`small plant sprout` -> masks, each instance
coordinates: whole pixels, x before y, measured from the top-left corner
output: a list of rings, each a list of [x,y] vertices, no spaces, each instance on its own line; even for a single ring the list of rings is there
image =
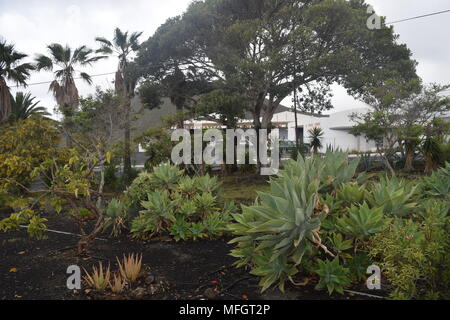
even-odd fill
[[[116,258],[119,266],[119,270],[121,277],[131,283],[133,283],[136,281],[140,274],[142,266],[142,255],[132,254],[128,256],[124,256],[123,259],[122,263],[120,262],[118,258]]]
[[[110,285],[110,268],[109,264],[108,266],[105,271],[104,271],[102,263],[100,261],[98,269],[94,265],[93,269],[92,274],[91,274],[84,269],[86,275],[84,278],[88,285],[90,287],[96,290],[101,291],[105,291]]]

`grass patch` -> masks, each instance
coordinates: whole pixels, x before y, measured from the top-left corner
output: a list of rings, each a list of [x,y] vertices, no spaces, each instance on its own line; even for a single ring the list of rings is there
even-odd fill
[[[270,187],[267,179],[265,179],[253,176],[244,177],[236,176],[229,176],[223,178],[222,183],[222,195],[226,200],[233,201],[238,204],[250,205],[254,203],[254,202],[257,197],[257,192],[270,192]]]

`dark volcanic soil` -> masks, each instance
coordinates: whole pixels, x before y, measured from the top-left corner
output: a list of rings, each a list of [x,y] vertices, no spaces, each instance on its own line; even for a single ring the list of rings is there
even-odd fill
[[[91,299],[92,295],[86,295],[84,290],[75,293],[66,289],[67,267],[75,264],[89,270],[100,261],[105,265],[111,264],[112,271],[117,269],[116,258],[129,253],[143,253],[143,265],[156,277],[163,279],[166,284],[164,291],[154,295],[151,299],[203,299],[205,290],[210,288],[220,292],[216,299],[300,299],[305,300],[328,299],[366,299],[363,297],[334,295],[330,298],[327,293],[315,291],[313,285],[305,287],[289,287],[284,295],[275,289],[261,296],[257,278],[250,276],[244,269],[235,269],[231,264],[236,260],[228,255],[231,247],[224,241],[181,242],[180,243],[159,241],[145,242],[126,238],[112,239],[105,237],[106,241],[97,240],[87,255],[79,256],[72,247],[76,245],[78,238],[70,235],[64,235],[47,232],[48,239],[38,241],[29,239],[25,230],[11,233],[0,233],[0,299]],[[49,225],[49,229],[70,232],[76,232],[71,223],[62,219],[53,220],[54,222]]]

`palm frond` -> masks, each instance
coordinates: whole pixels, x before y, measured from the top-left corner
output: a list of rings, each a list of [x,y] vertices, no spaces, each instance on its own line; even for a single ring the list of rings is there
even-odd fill
[[[57,63],[64,63],[68,62],[66,59],[65,51],[64,47],[61,44],[55,43],[48,45],[47,47],[51,54],[53,59],[52,60]]]
[[[128,32],[123,32],[118,28],[116,28],[114,33],[115,33],[114,37],[114,41],[115,45],[123,50],[126,48],[127,44],[128,36]]]
[[[110,48],[114,46],[113,45],[112,42],[107,39],[103,37],[97,37],[96,36],[95,41],[102,43],[101,44],[103,48],[105,46]]]
[[[92,84],[92,79],[90,75],[86,73],[82,72],[80,73],[80,77],[90,85]]]
[[[38,71],[43,70],[49,71],[53,70],[53,64],[52,59],[44,55],[38,55],[36,59],[35,58],[36,63],[36,67]]]

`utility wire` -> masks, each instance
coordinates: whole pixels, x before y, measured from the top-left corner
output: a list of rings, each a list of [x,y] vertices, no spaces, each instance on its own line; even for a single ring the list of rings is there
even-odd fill
[[[450,12],[450,8],[449,10],[446,10],[432,13],[418,16],[410,18],[400,20],[387,23],[386,24],[386,25],[390,25],[399,23],[409,21],[418,19],[428,17],[442,14]]]
[[[450,9],[446,10],[445,10],[428,14],[413,17],[386,23],[386,25],[391,25],[409,21],[438,15],[446,13],[450,13]],[[51,81],[47,81],[28,84],[26,85],[29,86],[47,84],[48,84],[54,81],[53,80]],[[117,72],[112,72],[108,73],[92,75],[91,74],[91,78],[96,77],[115,74]],[[23,87],[21,85],[17,85],[15,86],[10,86],[13,88]],[[74,80],[79,80],[83,78],[79,77],[78,78],[74,78]]]
[[[32,83],[26,85],[27,87],[30,86],[46,84],[48,84],[54,81],[55,80],[50,80],[52,81],[47,81]],[[107,73],[92,75],[90,76],[91,78],[96,77],[102,76],[115,74],[117,72],[109,72],[111,73]],[[13,88],[23,87],[22,85],[17,85],[13,86],[9,86]],[[79,80],[84,79],[80,77],[76,77],[78,78],[74,78],[74,80]]]

